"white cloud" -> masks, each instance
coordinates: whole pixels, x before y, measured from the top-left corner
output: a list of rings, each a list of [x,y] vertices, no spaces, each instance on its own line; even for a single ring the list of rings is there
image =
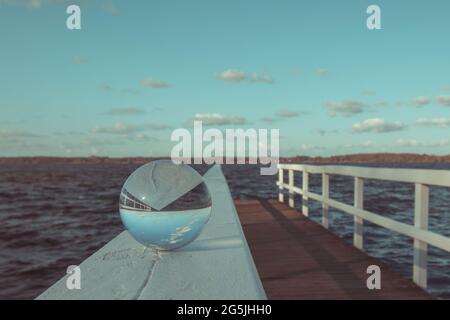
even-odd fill
[[[430,98],[426,96],[418,96],[412,101],[413,105],[417,107],[421,107],[427,105],[431,103],[431,98]]]
[[[440,118],[428,119],[422,118],[417,120],[416,119],[416,124],[419,125],[428,126],[447,127],[449,127],[450,125],[450,118]]]
[[[121,123],[117,123],[111,127],[97,127],[91,130],[92,133],[96,133],[115,134],[128,134],[136,131],[137,127],[132,125],[128,125]]]
[[[10,141],[19,139],[30,138],[35,138],[42,137],[42,135],[41,135],[20,130],[0,130],[0,141]]]
[[[228,69],[228,70],[223,71],[217,75],[217,79],[228,82],[240,82],[246,80],[247,77],[245,73],[241,71],[232,69]]]
[[[77,148],[81,145],[90,146],[103,146],[114,145],[118,146],[123,145],[124,141],[116,137],[112,138],[100,138],[100,139],[96,137],[89,137],[83,139],[79,141],[74,142],[64,143],[64,146],[72,149],[72,150]]]
[[[153,136],[143,133],[137,133],[134,137],[136,141],[140,141],[144,142],[149,141],[159,141],[159,139]]]
[[[437,97],[436,98],[437,103],[443,106],[450,107],[450,96],[446,96],[442,95]]]
[[[448,139],[443,139],[438,141],[432,142],[427,142],[414,139],[398,139],[397,141],[398,145],[402,146],[403,147],[437,147],[450,146],[450,140]]]
[[[346,144],[342,146],[345,148],[370,148],[375,147],[374,143],[370,140],[365,141],[360,143]]]
[[[371,118],[373,119],[368,119],[360,123],[355,123],[352,127],[353,132],[358,133],[370,132],[377,133],[385,133],[389,132],[400,131],[406,128],[406,126],[399,122],[387,122],[383,119],[377,118]]]
[[[300,116],[300,112],[286,110],[282,110],[274,114],[278,117],[285,118],[289,118],[296,117]]]
[[[227,82],[231,82],[236,83],[245,81],[265,83],[270,84],[274,82],[274,80],[271,76],[267,75],[260,75],[256,73],[246,74],[245,72],[235,69],[228,69],[217,74],[216,77],[219,80]]]
[[[323,107],[328,110],[331,116],[336,116],[337,114],[341,114],[345,116],[351,116],[353,115],[362,113],[366,107],[364,103],[358,101],[350,100],[344,100],[346,101],[329,102],[324,104]]]
[[[165,88],[169,87],[168,83],[165,82],[161,80],[148,78],[146,79],[141,80],[141,85],[145,87],[156,88]]]
[[[152,124],[130,125],[118,122],[114,125],[110,127],[96,127],[91,130],[92,133],[101,134],[106,134],[127,135],[141,131],[152,130],[162,130],[170,128],[170,126],[162,124]]]
[[[241,125],[246,124],[246,122],[245,118],[238,116],[228,116],[218,113],[199,113],[201,114],[196,114],[191,120],[191,122],[196,121],[202,121],[202,124],[207,126],[210,125],[219,125],[217,126],[226,125]]]
[[[305,151],[306,151],[323,150],[324,148],[323,147],[309,144],[303,144],[300,146],[300,150]]]
[[[287,119],[294,118],[298,117],[302,115],[307,114],[306,112],[292,111],[284,109],[277,112],[272,116],[261,117],[259,120],[266,123],[270,124],[274,123],[283,119]]]
[[[266,83],[270,84],[274,82],[273,78],[271,76],[265,75],[259,75],[255,73],[253,73],[253,74],[249,76],[249,80],[253,82],[259,82]]]

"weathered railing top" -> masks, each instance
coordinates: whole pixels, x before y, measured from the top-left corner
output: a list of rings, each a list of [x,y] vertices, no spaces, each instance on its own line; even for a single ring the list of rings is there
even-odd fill
[[[409,183],[418,183],[430,185],[450,187],[450,170],[437,170],[421,169],[385,168],[363,167],[356,166],[316,165],[292,164],[279,164],[278,168],[283,170],[306,171],[313,174],[321,174],[340,175],[371,179],[402,182]]]
[[[211,218],[200,235],[194,242],[179,250],[170,252],[155,251],[146,248],[131,238],[126,230],[86,260],[79,266],[81,271],[81,289],[68,290],[66,283],[68,276],[64,277],[42,294],[37,299],[266,299],[265,294],[245,238],[226,182],[219,166],[214,166],[204,177],[212,197],[212,204]]]

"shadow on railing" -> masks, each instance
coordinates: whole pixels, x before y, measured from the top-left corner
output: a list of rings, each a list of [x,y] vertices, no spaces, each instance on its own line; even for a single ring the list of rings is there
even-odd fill
[[[290,207],[294,207],[294,194],[300,194],[302,198],[302,212],[305,216],[309,216],[308,199],[320,201],[322,205],[322,225],[328,229],[329,222],[328,209],[331,207],[354,216],[353,245],[363,251],[363,224],[365,220],[393,231],[411,237],[414,241],[414,252],[413,281],[422,288],[427,288],[427,276],[428,244],[444,250],[450,253],[450,238],[441,235],[428,230],[429,200],[429,186],[435,186],[450,187],[450,171],[443,170],[399,169],[368,168],[345,166],[321,166],[294,164],[278,164],[279,178],[277,184],[279,188],[279,201],[284,202],[283,190],[287,190],[289,197],[288,202]],[[390,219],[364,209],[364,179],[371,179],[411,183],[415,184],[415,198],[414,225],[410,225]],[[354,177],[354,205],[352,206],[329,198],[329,175],[340,175]],[[322,174],[322,194],[313,193],[309,191],[309,173],[314,174]],[[294,186],[294,171],[302,172],[302,188]],[[288,170],[288,183],[284,184],[284,170]]]

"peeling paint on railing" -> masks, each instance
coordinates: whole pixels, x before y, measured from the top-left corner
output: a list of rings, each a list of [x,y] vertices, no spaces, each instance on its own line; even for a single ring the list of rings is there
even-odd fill
[[[80,264],[81,274],[81,289],[68,290],[66,286],[67,276],[62,278],[36,299],[265,299],[266,297],[244,235],[225,179],[219,166],[214,166],[204,177],[211,194],[213,205],[210,220],[198,238],[186,247],[170,252],[156,251],[145,247],[137,242],[125,231],[112,240],[86,260]]]

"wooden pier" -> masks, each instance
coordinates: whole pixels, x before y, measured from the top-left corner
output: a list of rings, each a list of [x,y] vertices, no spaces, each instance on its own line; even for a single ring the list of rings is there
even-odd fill
[[[248,244],[268,299],[426,299],[431,299],[430,295],[410,280],[391,270],[379,260],[371,257],[360,250],[331,233],[321,225],[314,222],[286,204],[273,200],[258,199],[260,200],[236,200],[235,204]],[[381,290],[369,290],[366,285],[366,281],[369,276],[366,271],[369,265],[378,265],[381,269]]]
[[[185,247],[169,252],[161,252],[144,246],[133,239],[128,232],[124,231],[80,264],[82,290],[70,290],[66,284],[72,275],[67,274],[40,295],[37,299],[97,299],[170,299],[218,299],[222,300],[291,299],[432,299],[425,290],[427,286],[427,247],[434,246],[450,253],[450,238],[428,230],[428,218],[429,186],[450,187],[450,171],[431,170],[388,169],[335,166],[316,166],[280,164],[278,185],[279,191],[278,201],[262,199],[233,201],[228,185],[219,166],[214,166],[204,175],[212,200],[211,218],[197,239]],[[415,184],[414,225],[410,225],[364,210],[364,179],[381,179]],[[408,279],[393,271],[379,260],[364,254],[364,224],[365,220],[414,239],[413,280]],[[327,230],[329,223],[328,208],[333,208],[354,216],[354,230],[353,245],[347,243]],[[329,197],[330,175],[355,176],[354,205],[342,203]],[[367,288],[367,266],[376,265],[381,268],[381,290]],[[318,224],[308,218],[308,204],[310,200],[322,202],[322,223]],[[322,194],[316,194],[309,190],[309,174],[322,174]],[[302,186],[294,185],[295,175],[302,175]],[[301,196],[301,211],[295,209],[295,202]],[[284,182],[284,172],[288,173],[288,182]]]

